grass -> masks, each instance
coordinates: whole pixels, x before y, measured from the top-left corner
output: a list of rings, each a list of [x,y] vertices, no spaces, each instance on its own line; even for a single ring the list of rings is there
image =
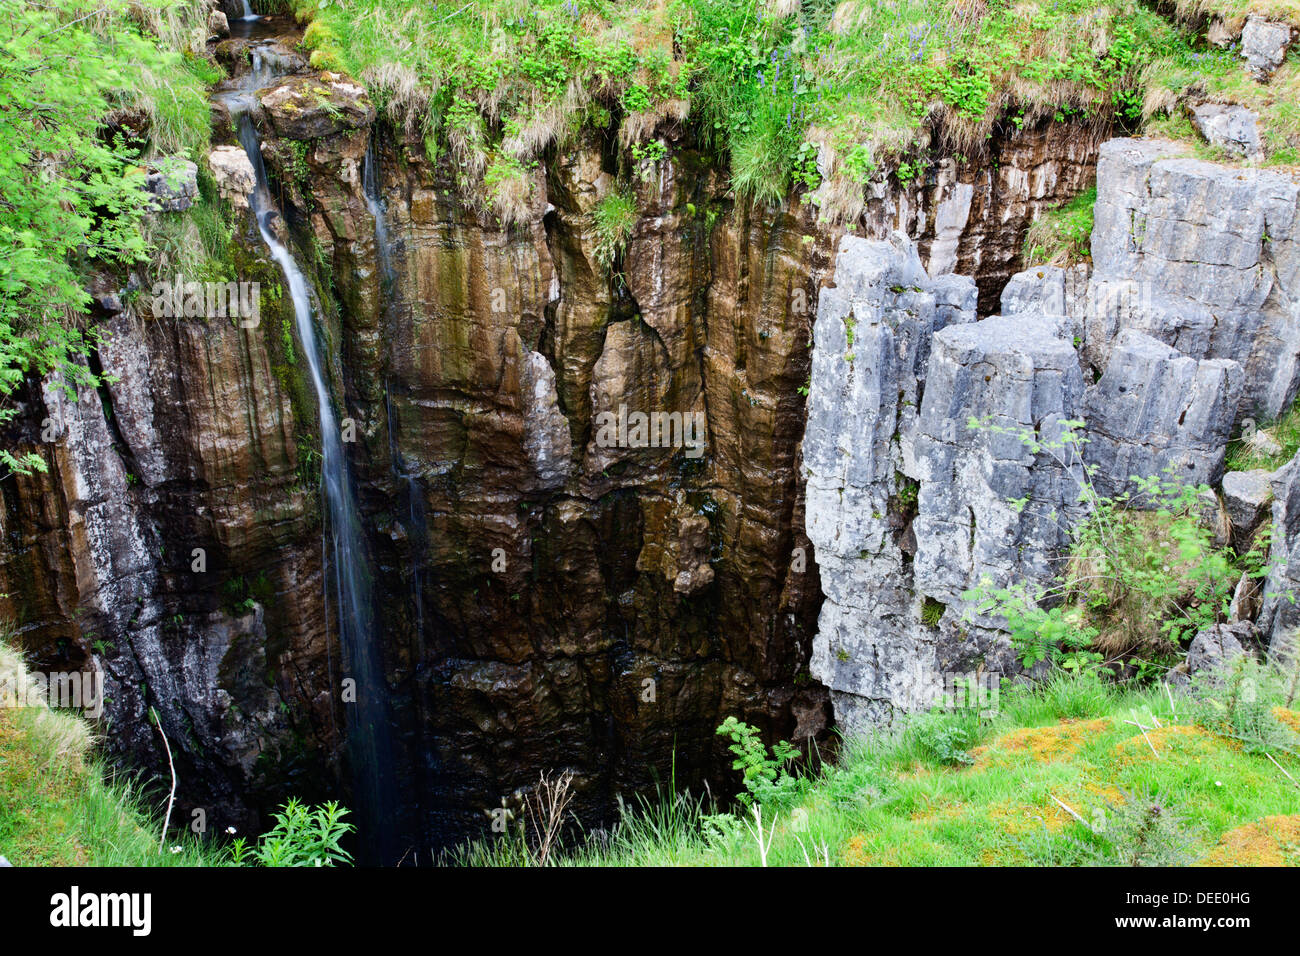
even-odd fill
[[[1044,212],[1030,225],[1024,244],[1024,257],[1027,264],[1046,264],[1066,266],[1084,261],[1090,257],[1090,243],[1094,220],[1094,208],[1097,192],[1094,186],[1055,209]]]
[[[593,226],[596,238],[595,257],[601,265],[608,267],[615,261],[625,248],[639,216],[634,197],[624,192],[612,192],[597,203],[593,211]]]
[[[942,147],[973,159],[999,124],[1021,126],[1041,119],[1102,127],[1115,120],[1132,127],[1178,115],[1186,99],[1204,97],[1243,103],[1262,112],[1269,152],[1285,159],[1300,147],[1300,110],[1294,57],[1263,88],[1248,78],[1236,53],[1216,50],[1195,34],[1201,9],[1223,9],[1230,19],[1257,7],[1300,24],[1293,2],[1181,5],[1171,20],[1136,0],[1058,0],[1050,4],[976,0],[806,0],[802,3],[749,0],[658,0],[640,5],[591,0],[477,0],[462,4],[427,3],[422,0],[361,0],[317,6],[316,0],[293,0],[298,17],[311,21],[305,39],[315,66],[347,70],[367,83],[389,123],[423,134],[430,156],[451,148],[468,189],[483,192],[477,180],[485,169],[527,164],[553,145],[563,147],[584,129],[616,128],[624,152],[652,138],[660,127],[688,121],[702,143],[727,160],[737,193],[773,202],[800,188],[829,221],[852,221],[864,210],[864,182],[892,168],[912,177],[924,169],[926,147]]]
[[[1298,401],[1277,421],[1257,429],[1280,447],[1280,451],[1274,454],[1267,454],[1268,446],[1248,435],[1240,437],[1229,444],[1225,465],[1226,471],[1243,471],[1259,469],[1273,471],[1290,461],[1300,450],[1300,401]]]
[[[1147,863],[1185,852],[1184,861],[1219,864],[1300,863],[1300,846],[1284,837],[1298,826],[1296,786],[1264,755],[1191,722],[1187,697],[1170,697],[1159,687],[1139,689],[1059,673],[1039,688],[1004,691],[999,714],[986,720],[971,712],[938,713],[913,719],[900,734],[848,741],[836,764],[810,779],[786,805],[764,808],[764,827],[774,823],[767,865],[1060,865],[1116,862],[1133,855]],[[715,814],[708,801],[679,794],[628,812],[613,832],[574,840],[557,863],[584,866],[759,865],[756,836],[737,815]],[[460,850],[453,862],[477,865],[526,865],[529,860],[518,837],[500,837]],[[1164,844],[1144,846],[1132,836],[1134,818],[1141,820],[1156,806],[1186,849]],[[1300,770],[1300,755],[1274,750],[1274,756],[1294,777]],[[1278,707],[1275,717],[1300,727],[1300,714]],[[966,759],[953,760],[954,741],[965,746]]]
[[[93,742],[88,723],[74,715],[42,706],[0,707],[0,853],[16,866],[177,866],[220,865],[219,856],[192,840],[169,840],[165,849],[159,849],[160,818],[134,779],[116,776],[93,752]],[[0,642],[0,686],[15,679],[24,666],[20,656]]]

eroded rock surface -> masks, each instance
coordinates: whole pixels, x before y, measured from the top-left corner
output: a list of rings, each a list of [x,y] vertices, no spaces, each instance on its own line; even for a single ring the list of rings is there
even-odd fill
[[[1217,165],[1185,157],[1185,146],[1163,141],[1117,139],[1103,145],[1098,166],[1098,196],[1092,245],[1094,268],[1089,294],[1086,341],[1090,363],[1102,368],[1117,333],[1126,327],[1141,331],[1193,358],[1235,360],[1246,376],[1240,413],[1270,420],[1287,407],[1300,387],[1300,315],[1293,304],[1300,298],[1300,185],[1278,173]]]

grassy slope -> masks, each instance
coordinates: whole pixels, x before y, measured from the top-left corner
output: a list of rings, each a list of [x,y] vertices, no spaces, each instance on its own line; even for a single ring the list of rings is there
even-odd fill
[[[105,766],[93,757],[90,728],[80,717],[42,707],[0,707],[0,853],[15,865],[125,866],[206,865],[217,861],[191,841],[185,841],[180,853],[158,849],[159,821],[154,820],[130,782],[113,781]],[[0,686],[22,671],[23,663],[16,653],[0,643]]]
[[[316,9],[316,0],[291,0],[301,17],[315,17],[305,37],[317,66],[343,68],[367,81],[393,121],[424,133],[430,149],[451,148],[471,186],[487,181],[489,194],[523,171],[551,142],[562,142],[582,125],[621,120],[622,145],[632,148],[653,134],[658,120],[686,118],[728,157],[737,188],[770,200],[784,195],[791,184],[818,185],[817,151],[829,180],[818,198],[828,219],[853,219],[861,208],[861,186],[877,168],[913,159],[935,128],[957,152],[976,156],[995,122],[1024,123],[1039,115],[1094,123],[1120,112],[1133,122],[1173,114],[1163,134],[1194,136],[1176,106],[1183,97],[1242,101],[1263,113],[1268,148],[1276,161],[1295,162],[1300,144],[1300,74],[1294,54],[1266,88],[1248,80],[1237,52],[1210,48],[1191,28],[1203,6],[1227,10],[1261,9],[1300,24],[1300,9],[1292,0],[1180,4],[1177,25],[1136,0],[1027,2],[972,0],[803,0],[655,0],[641,5],[594,0],[473,0],[461,5],[413,0],[352,0]]]
[[[1093,851],[1107,846],[1056,801],[1088,820],[1116,826],[1116,809],[1154,797],[1184,822],[1189,842],[1186,859],[1216,865],[1300,865],[1300,790],[1263,754],[1247,753],[1239,743],[1187,723],[1187,698],[1175,697],[1176,714],[1163,690],[1123,691],[1089,680],[1060,677],[1034,692],[1003,694],[1002,713],[983,729],[971,766],[949,765],[933,747],[934,729],[945,725],[973,730],[975,721],[965,716],[925,718],[929,733],[916,729],[894,740],[857,741],[835,766],[816,778],[794,805],[777,810],[768,865],[808,865],[824,849],[831,865],[1073,865],[1098,861]],[[760,861],[754,834],[732,825],[730,835],[706,836],[709,827],[698,804],[682,799],[652,806],[620,827],[607,845],[573,847],[559,862],[570,865],[758,865]],[[496,840],[460,853],[459,862],[479,865],[519,865],[527,860],[517,840]],[[1300,756],[1273,751],[1287,773],[1300,777]],[[1300,714],[1279,708],[1273,713],[1300,731]],[[1154,729],[1144,737],[1132,719]]]

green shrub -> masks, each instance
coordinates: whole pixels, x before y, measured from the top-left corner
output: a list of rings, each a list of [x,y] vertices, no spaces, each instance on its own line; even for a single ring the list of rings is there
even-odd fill
[[[729,716],[717,729],[717,734],[729,737],[732,741],[728,748],[736,756],[731,767],[742,772],[742,782],[745,789],[737,796],[742,804],[749,805],[756,802],[765,806],[786,801],[798,791],[799,781],[786,770],[800,755],[798,750],[785,741],[779,741],[772,748],[770,753],[762,741],[758,729]]]
[[[275,826],[259,839],[255,847],[249,848],[242,839],[234,841],[231,848],[231,860],[237,865],[253,864],[270,867],[330,866],[352,863],[352,856],[339,845],[344,837],[355,830],[354,826],[342,819],[349,811],[332,801],[317,807],[304,805],[296,799],[290,799],[274,816]]]

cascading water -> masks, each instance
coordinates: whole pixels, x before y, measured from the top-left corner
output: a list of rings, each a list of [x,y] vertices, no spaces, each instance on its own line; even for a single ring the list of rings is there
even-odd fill
[[[368,209],[374,220],[376,252],[381,268],[385,299],[390,295],[394,276],[392,260],[384,207],[380,194],[375,142],[372,137],[365,154],[363,165],[363,192]]]
[[[397,806],[393,791],[393,755],[388,708],[388,692],[379,652],[365,544],[358,520],[354,490],[342,442],[342,434],[330,398],[324,371],[323,351],[315,329],[307,283],[291,252],[275,236],[270,223],[277,212],[271,200],[258,131],[238,100],[232,100],[232,112],[237,114],[239,138],[255,171],[256,187],[250,201],[261,236],[287,280],[299,336],[318,403],[322,452],[322,488],[328,520],[326,531],[327,575],[336,600],[340,641],[355,687],[355,702],[348,702],[348,752],[353,771],[359,830],[368,862],[392,865],[396,860],[391,834]]]
[[[253,21],[259,19],[259,16],[252,12],[249,0],[243,0],[242,4],[243,8],[243,14],[241,19],[245,21]]]

